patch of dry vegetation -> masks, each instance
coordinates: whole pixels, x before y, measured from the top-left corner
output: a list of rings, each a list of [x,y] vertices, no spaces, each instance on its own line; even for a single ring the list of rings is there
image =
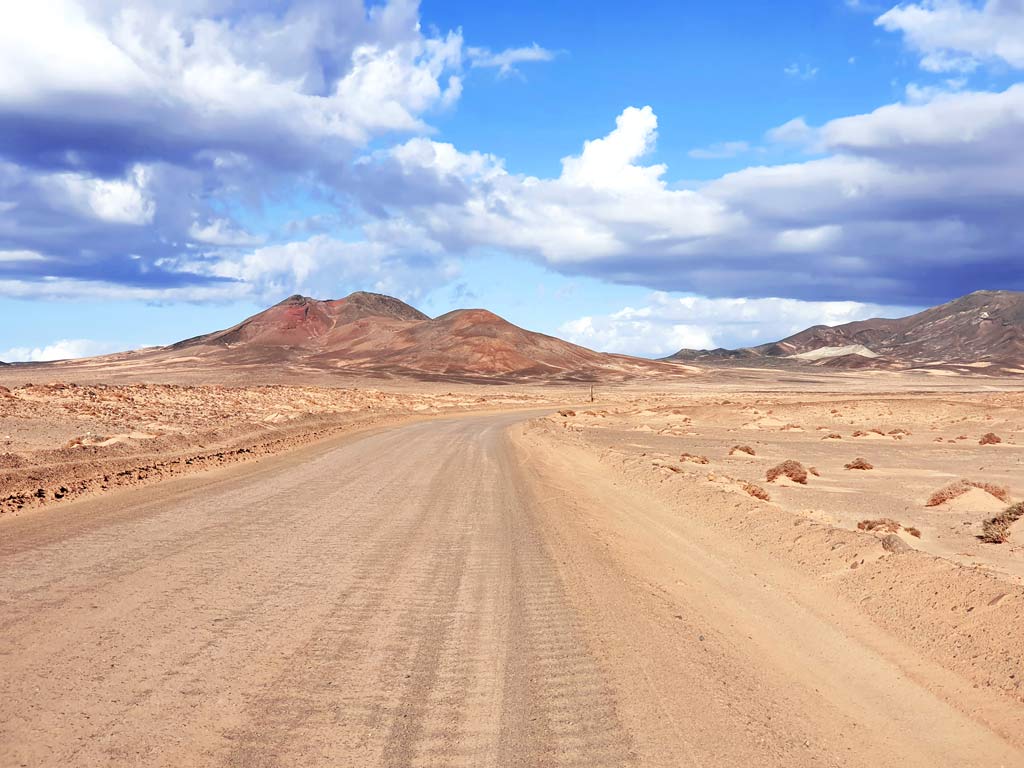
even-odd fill
[[[945,486],[932,494],[926,502],[926,506],[931,507],[940,505],[959,497],[974,488],[983,490],[1001,501],[1009,503],[1009,492],[1008,488],[990,483],[980,482],[961,479]]]
[[[747,482],[743,482],[742,486],[744,491],[751,496],[766,502],[770,500],[770,495],[767,490],[755,484]]]
[[[709,464],[709,458],[702,456],[683,452],[680,456],[680,461],[689,462],[704,465]]]
[[[994,433],[990,432],[982,436],[979,441],[979,445],[987,445],[998,444],[1002,442],[1002,439]]]
[[[899,523],[890,518],[880,518],[878,519],[863,520],[858,523],[858,529],[866,531],[878,531],[888,533],[897,533],[901,527]]]
[[[766,478],[768,482],[772,482],[780,477],[784,476],[799,484],[807,484],[808,472],[800,462],[793,460],[787,460],[768,470],[766,474]]]
[[[875,467],[862,457],[857,457],[845,465],[846,470],[870,470]]]
[[[729,454],[730,456],[739,453],[741,453],[752,456],[756,455],[755,450],[751,447],[747,445],[735,445],[730,449]]]
[[[842,439],[842,435],[834,432],[827,435],[822,438],[823,440],[830,439]]]
[[[1010,506],[1001,513],[983,522],[982,533],[979,537],[984,542],[997,544],[1006,542],[1009,538],[1009,527],[1024,515],[1024,502],[1019,502]]]

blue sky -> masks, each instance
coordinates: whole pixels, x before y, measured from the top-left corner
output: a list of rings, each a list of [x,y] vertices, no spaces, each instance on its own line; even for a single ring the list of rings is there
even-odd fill
[[[820,0],[814,3],[611,3],[291,2],[55,0],[55,4],[3,4],[0,21],[0,359],[44,359],[164,343],[229,325],[295,292],[331,299],[361,288],[394,294],[435,315],[460,306],[485,306],[519,324],[606,350],[658,356],[684,346],[738,346],[769,340],[817,323],[902,314],[980,288],[1024,288],[1020,257],[1024,243],[1024,148],[1024,0],[922,0],[897,6],[865,0]]]

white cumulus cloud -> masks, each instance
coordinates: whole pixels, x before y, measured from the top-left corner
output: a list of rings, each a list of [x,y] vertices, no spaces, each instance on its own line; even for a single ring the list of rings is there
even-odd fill
[[[42,347],[14,347],[0,353],[0,360],[7,362],[37,362],[88,357],[119,351],[122,347],[116,343],[98,341],[86,339],[62,339]]]
[[[834,325],[878,316],[897,317],[910,313],[914,309],[848,301],[822,302],[775,298],[752,299],[742,298],[725,299],[694,296],[675,296],[662,292],[654,292],[642,306],[624,308],[608,315],[583,317],[564,323],[559,329],[560,334],[571,341],[604,351],[663,358],[682,349],[736,348],[778,340],[817,324]]]
[[[877,18],[876,24],[891,32],[902,32],[909,46],[921,54],[921,67],[932,72],[971,71],[983,63],[998,61],[1016,68],[1024,68],[1024,4],[1017,0],[984,0],[980,3],[961,0],[925,0],[921,2],[896,6]]]

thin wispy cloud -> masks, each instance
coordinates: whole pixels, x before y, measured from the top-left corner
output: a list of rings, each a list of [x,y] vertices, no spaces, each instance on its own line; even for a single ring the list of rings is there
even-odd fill
[[[477,47],[469,47],[466,52],[471,66],[475,68],[496,68],[500,76],[506,76],[518,72],[517,66],[525,63],[548,62],[555,58],[556,53],[534,43],[528,47],[509,48],[496,53],[485,48]]]

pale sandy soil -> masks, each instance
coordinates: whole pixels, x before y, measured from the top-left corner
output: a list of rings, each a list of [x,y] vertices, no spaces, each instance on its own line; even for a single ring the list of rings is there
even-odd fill
[[[586,386],[476,386],[383,380],[278,386],[102,383],[32,386],[8,378],[0,391],[1,477],[9,510],[0,524],[0,765],[295,766],[1013,766],[1024,765],[1024,520],[1002,545],[979,542],[980,523],[1024,496],[1024,392],[1007,379],[757,371],[691,373],[676,385],[598,386],[593,404]],[[959,478],[1006,488],[1004,501],[980,489],[929,507],[930,494]],[[788,458],[814,469],[805,484],[766,480],[767,471]],[[862,521],[892,519],[894,532],[857,530]],[[874,468],[845,469],[858,456]],[[1002,443],[978,444],[991,431]]]
[[[1004,687],[977,685],[945,661],[949,647],[925,648],[883,624],[846,592],[854,586],[823,572],[845,573],[855,545],[863,574],[921,575],[907,555],[885,561],[874,538],[733,508],[710,507],[710,496],[697,493],[686,508],[632,485],[551,422],[523,427],[534,414],[445,417],[323,442],[264,460],[0,520],[0,764],[43,766],[580,766],[852,767],[1021,766],[1021,706]],[[929,629],[911,604],[906,620],[932,638],[949,625],[978,621],[976,632],[1013,630],[1020,593],[993,583],[969,605],[998,590],[1008,593],[973,612],[928,615]],[[881,604],[908,600],[878,583],[869,593]],[[994,660],[962,641],[954,648],[996,671]],[[757,529],[717,515],[730,512],[774,524]],[[941,601],[954,600],[939,568],[925,582],[942,588]],[[784,551],[797,536],[807,563],[785,559]],[[1020,663],[1016,638],[1003,649],[1009,661]]]
[[[454,391],[422,385],[418,391],[387,391],[364,387],[174,385],[170,384],[83,384],[55,382],[0,387],[0,514],[18,512],[132,485],[147,484],[171,477],[258,458],[346,431],[441,413],[513,408],[553,402],[542,391],[524,392],[501,388]]]
[[[770,495],[772,505],[809,520],[852,531],[865,521],[889,519],[900,525],[897,532],[909,546],[967,565],[984,567],[1024,581],[1024,520],[1012,526],[1008,543],[993,545],[978,540],[983,521],[1024,498],[1024,392],[992,393],[825,393],[720,396],[708,394],[679,395],[634,393],[627,398],[572,410],[572,417],[557,417],[555,425],[614,462],[627,466],[643,482],[699,483],[719,489],[728,501],[732,494],[744,494],[743,483],[755,483]],[[960,478],[1005,489],[1003,500],[977,488],[948,502],[928,506],[932,494]],[[767,480],[768,470],[786,460],[794,460],[819,474],[809,473],[806,484]],[[871,470],[846,469],[857,458],[865,459]],[[980,445],[982,436],[995,433],[1001,443]],[[749,448],[755,455],[733,449],[737,446]],[[699,464],[684,454],[708,460]]]

